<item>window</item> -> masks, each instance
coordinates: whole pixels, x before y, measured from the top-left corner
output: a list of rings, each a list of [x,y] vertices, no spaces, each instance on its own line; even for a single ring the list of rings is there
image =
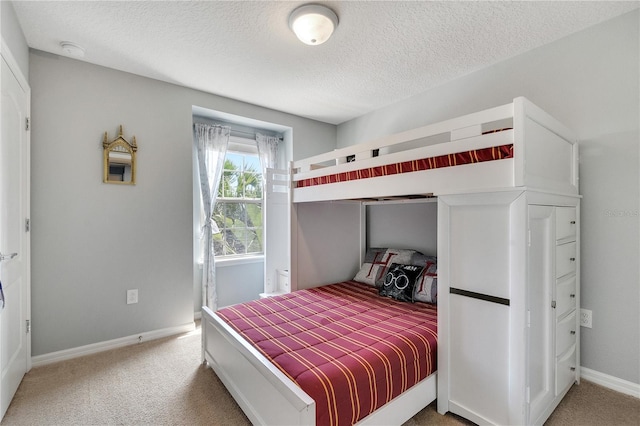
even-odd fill
[[[262,175],[260,163],[257,153],[234,151],[231,144],[224,160],[224,169],[213,214],[213,218],[221,232],[214,234],[214,251],[216,256],[227,256],[257,254],[263,254]]]

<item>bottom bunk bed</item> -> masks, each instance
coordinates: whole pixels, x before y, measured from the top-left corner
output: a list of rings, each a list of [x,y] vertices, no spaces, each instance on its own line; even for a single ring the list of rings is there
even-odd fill
[[[217,374],[253,424],[298,424],[321,425],[378,424],[400,424],[431,403],[436,398],[437,311],[435,304],[421,302],[407,303],[396,298],[380,296],[378,287],[354,281],[348,281],[227,307],[216,312],[203,308],[203,332],[205,359]],[[389,284],[401,281],[396,271],[396,278],[388,280]]]

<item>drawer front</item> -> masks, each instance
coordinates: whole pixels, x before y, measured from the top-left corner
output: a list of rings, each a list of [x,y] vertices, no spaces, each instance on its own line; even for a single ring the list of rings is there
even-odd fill
[[[556,283],[556,317],[559,318],[576,307],[576,278],[575,275]]]
[[[562,277],[571,273],[575,273],[576,269],[576,242],[566,243],[567,244],[558,245],[556,248],[556,278]]]
[[[577,328],[576,317],[576,313],[575,311],[558,323],[556,330],[556,357],[567,351],[572,345],[575,345]]]
[[[564,357],[558,359],[556,366],[556,384],[555,394],[559,395],[575,382],[576,378],[576,356],[575,345]]]
[[[577,226],[576,221],[576,208],[572,207],[556,207],[556,239],[559,240],[571,237],[575,238]]]

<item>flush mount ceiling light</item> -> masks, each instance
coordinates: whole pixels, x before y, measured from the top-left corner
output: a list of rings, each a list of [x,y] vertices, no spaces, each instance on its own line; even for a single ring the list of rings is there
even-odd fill
[[[80,57],[84,57],[85,51],[85,49],[75,43],[67,41],[61,41],[60,45],[64,53],[70,56]]]
[[[289,17],[289,25],[291,29],[302,42],[308,45],[319,45],[327,41],[338,24],[338,16],[330,9],[322,5],[311,4],[304,5],[294,10]]]

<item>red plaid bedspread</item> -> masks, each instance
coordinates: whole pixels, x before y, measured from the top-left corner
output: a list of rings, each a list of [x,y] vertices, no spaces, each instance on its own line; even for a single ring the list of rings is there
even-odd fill
[[[420,381],[436,370],[437,316],[436,306],[424,303],[405,303],[378,296],[376,288],[349,281],[237,305],[219,310],[217,314],[269,359],[284,373],[301,387],[316,403],[316,420],[318,425],[345,425],[355,423]]]
[[[509,158],[513,158],[513,144],[509,144],[500,146],[485,148],[426,158],[372,167],[346,172],[337,173],[318,177],[301,180],[295,183],[297,188],[349,181],[418,171],[457,166],[466,164],[497,160]]]

